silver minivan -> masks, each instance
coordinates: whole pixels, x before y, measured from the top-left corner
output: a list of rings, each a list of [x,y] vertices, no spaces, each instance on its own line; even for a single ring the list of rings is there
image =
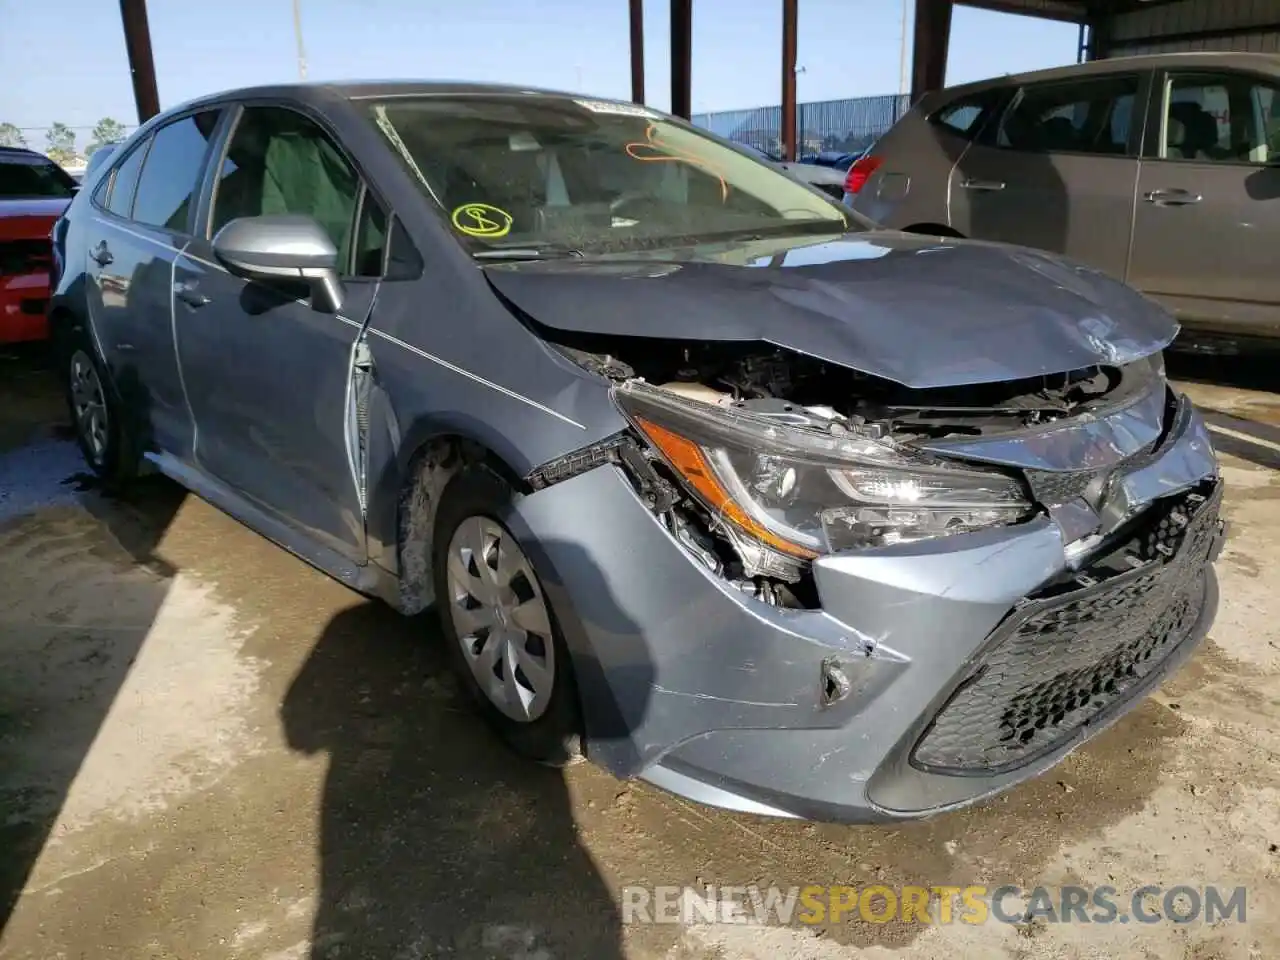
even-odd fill
[[[1161,302],[1188,328],[1232,335],[1280,336],[1280,272],[1275,265],[1280,226],[1280,56],[1239,53],[1187,53],[1112,59],[958,86],[926,96],[849,172],[845,200],[857,211],[893,229],[1021,244],[1060,253],[1105,271]]]

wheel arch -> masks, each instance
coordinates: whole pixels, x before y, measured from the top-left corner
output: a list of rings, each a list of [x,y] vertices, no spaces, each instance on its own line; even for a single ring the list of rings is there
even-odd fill
[[[529,484],[514,463],[518,460],[512,451],[478,437],[476,432],[458,423],[425,418],[406,431],[394,457],[388,459],[383,478],[377,481],[369,499],[369,535],[383,545],[383,556],[394,550],[395,568],[399,582],[399,608],[409,615],[425,609],[433,600],[431,554],[436,507],[448,482],[466,466],[483,465],[519,493],[530,492]]]

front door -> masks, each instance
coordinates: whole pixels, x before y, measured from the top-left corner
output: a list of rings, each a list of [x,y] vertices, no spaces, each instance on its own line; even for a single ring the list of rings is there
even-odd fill
[[[362,502],[348,434],[348,407],[353,345],[372,306],[381,257],[358,257],[357,217],[362,205],[362,185],[353,167],[326,133],[306,116],[284,107],[247,107],[239,117],[215,180],[209,229],[186,248],[175,269],[175,315],[178,348],[196,425],[196,466],[281,521],[360,564],[366,559]],[[345,266],[344,301],[337,315],[312,307],[306,286],[254,283],[235,276],[218,264],[210,238],[235,218],[282,213],[311,215],[328,230]]]
[[[1130,284],[1162,302],[1189,326],[1231,333],[1280,335],[1280,271],[1275,263],[1280,224],[1280,83],[1243,74],[1194,72],[1168,74],[1158,91],[1156,127],[1140,169]]]
[[[991,124],[959,160],[950,177],[951,224],[965,237],[1019,244],[1068,255],[1122,279],[1127,265],[1130,226],[1137,169],[1137,148],[1142,118],[1139,95],[1142,79],[1137,73],[1034,84],[1020,89],[998,124]]]

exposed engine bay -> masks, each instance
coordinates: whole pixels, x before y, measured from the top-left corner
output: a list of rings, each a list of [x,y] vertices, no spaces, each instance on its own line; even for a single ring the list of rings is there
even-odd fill
[[[677,538],[703,565],[766,602],[790,606],[814,606],[817,602],[808,561],[828,551],[906,542],[1021,521],[1041,510],[1021,471],[933,456],[918,446],[932,441],[994,436],[1032,430],[1064,419],[1093,417],[1146,393],[1163,374],[1159,354],[1122,366],[1098,366],[1028,379],[957,387],[917,389],[768,344],[676,341],[634,337],[556,335],[555,346],[578,365],[617,384],[617,396],[637,429],[639,445],[624,441],[591,455],[620,459],[644,497]],[[698,417],[718,421],[703,432]],[[851,460],[826,452],[840,447]]]
[[[915,389],[766,344],[692,343],[634,337],[619,345],[616,338],[582,338],[560,347],[586,369],[620,382],[637,378],[703,402],[740,406],[759,415],[784,417],[798,425],[806,419],[818,426],[841,419],[853,425],[878,427],[884,435],[904,444],[914,439],[989,435],[1039,425],[1118,403],[1149,386],[1159,368],[1145,361],[1120,367],[1100,366],[1021,380],[951,388]]]

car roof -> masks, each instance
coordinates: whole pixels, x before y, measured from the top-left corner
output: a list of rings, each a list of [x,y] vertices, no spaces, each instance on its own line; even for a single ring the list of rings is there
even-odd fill
[[[511,96],[540,96],[571,99],[612,100],[591,95],[519,85],[443,80],[351,80],[338,82],[296,83],[245,87],[223,91],[193,100],[164,113],[189,109],[206,103],[258,99],[281,98],[317,103],[334,99],[356,100],[422,96],[473,96],[478,95]]]
[[[39,152],[26,147],[4,146],[0,146],[0,159],[7,157],[35,158],[51,162],[53,161],[45,155]]]
[[[1219,51],[1152,54],[1104,59],[1017,74],[1011,74],[946,88],[946,93],[977,91],[993,87],[1098,75],[1107,75],[1120,72],[1160,69],[1210,68],[1253,69],[1268,72],[1280,72],[1280,54]]]

